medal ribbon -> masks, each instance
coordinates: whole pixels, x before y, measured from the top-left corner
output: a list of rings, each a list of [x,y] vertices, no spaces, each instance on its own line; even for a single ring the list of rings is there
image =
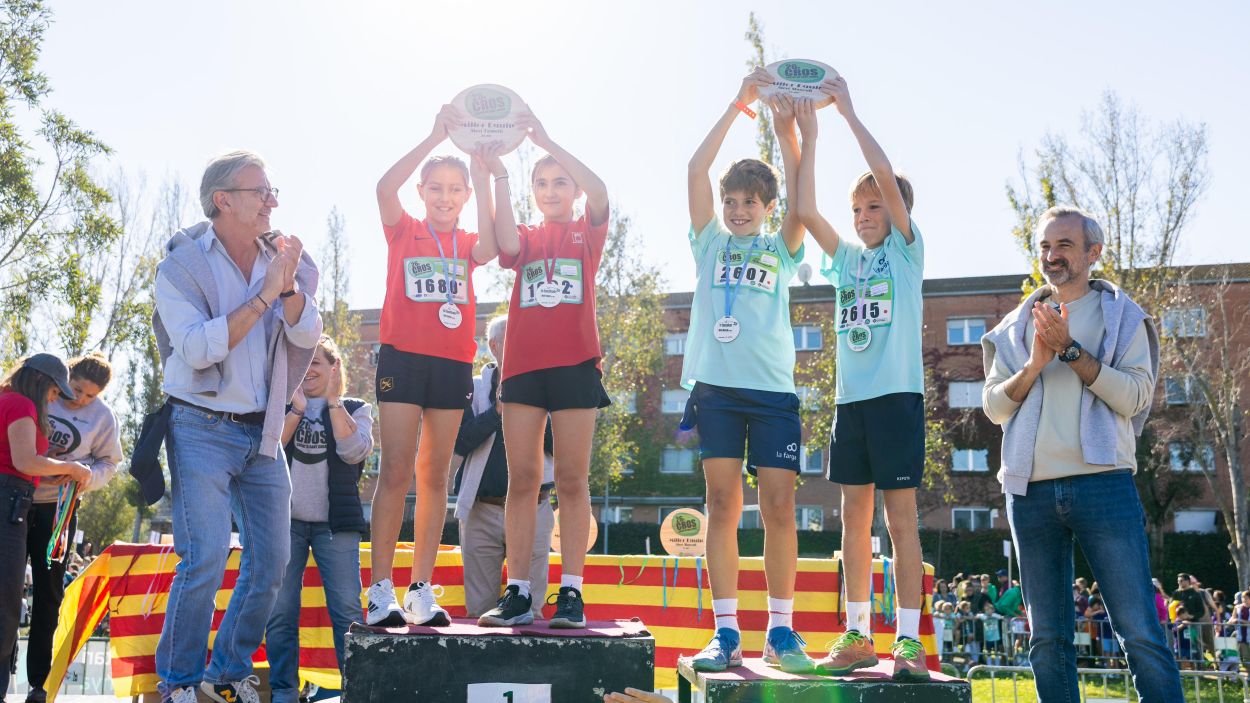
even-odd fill
[[[725,263],[724,279],[725,283],[725,317],[732,317],[732,309],[740,286],[751,259],[751,255],[759,245],[760,235],[756,235],[753,239],[752,244],[745,256],[742,268],[735,281],[731,284],[730,279],[731,263],[730,252],[735,250],[732,246],[733,236],[727,238],[723,256]]]
[[[435,242],[443,266],[445,279],[447,290],[447,304],[453,304],[454,296],[453,291],[454,273],[452,272],[444,253],[444,250],[438,237],[431,225],[427,222],[427,228]],[[453,246],[452,266],[456,265],[458,258],[458,239],[456,236],[455,227],[453,226],[452,234]]]
[[[553,281],[556,263],[560,250],[564,245],[567,239],[572,223],[565,223],[563,233],[554,255],[548,257],[548,250],[549,238],[543,238],[543,260],[546,283],[552,283]]]

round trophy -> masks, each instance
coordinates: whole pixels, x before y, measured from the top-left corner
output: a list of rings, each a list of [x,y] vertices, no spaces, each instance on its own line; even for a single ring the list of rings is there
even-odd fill
[[[517,94],[504,86],[489,84],[481,84],[464,89],[450,101],[463,114],[463,121],[449,130],[450,139],[457,147],[466,152],[472,152],[477,146],[494,141],[501,141],[505,147],[502,153],[510,152],[520,145],[526,135],[526,129],[518,125],[517,118],[527,107]]]
[[[821,92],[818,88],[823,81],[834,79],[839,75],[836,70],[826,64],[812,60],[791,59],[772,63],[764,68],[775,79],[772,85],[759,88],[761,96],[770,97],[776,94],[784,94],[797,98],[811,98],[816,101],[816,108],[823,107],[832,103],[832,98]]]
[[[560,553],[560,540],[559,509],[554,511],[554,525],[551,536],[551,551]],[[593,548],[598,536],[598,528],[597,523],[592,515],[590,521],[589,528],[588,543],[586,547],[586,552],[588,552]]]
[[[666,516],[661,526],[660,537],[661,544],[668,554],[676,556],[704,556],[706,549],[707,520],[704,514],[698,510],[690,508],[683,508],[674,511]]]

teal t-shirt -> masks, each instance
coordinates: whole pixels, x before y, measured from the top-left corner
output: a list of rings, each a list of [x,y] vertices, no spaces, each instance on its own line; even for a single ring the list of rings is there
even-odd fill
[[[880,248],[869,250],[860,243],[842,239],[833,258],[823,257],[821,273],[836,287],[837,323],[836,404],[860,401],[900,392],[924,393],[924,374],[921,348],[923,321],[922,287],[924,254],[922,235],[912,221],[913,242],[908,244],[900,231],[893,226]],[[862,335],[862,324],[870,329],[870,340],[866,349],[854,352],[848,340],[849,335]]]
[[[714,217],[700,232],[690,229],[689,238],[697,269],[697,282],[693,300],[682,371],[682,386],[692,389],[696,381],[724,387],[791,393],[796,392],[793,377],[795,353],[789,306],[789,285],[803,256],[803,248],[792,257],[779,235],[734,236]],[[739,281],[731,315],[740,323],[738,338],[726,343],[718,342],[713,333],[715,323],[726,314],[725,259],[728,245],[730,283]]]

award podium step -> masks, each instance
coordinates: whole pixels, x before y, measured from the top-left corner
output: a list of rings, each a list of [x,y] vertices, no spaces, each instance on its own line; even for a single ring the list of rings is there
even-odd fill
[[[971,703],[971,688],[969,682],[931,671],[931,681],[923,683],[897,683],[891,680],[893,662],[883,658],[876,667],[858,670],[851,675],[842,677],[788,674],[766,664],[758,658],[744,660],[744,665],[719,673],[695,672],[686,658],[678,661],[678,703],[692,703],[692,691],[699,691],[702,703],[744,703],[762,701],[773,703],[825,703],[832,700],[841,703]]]
[[[584,630],[552,630],[544,620],[520,628],[480,628],[472,620],[456,619],[448,627],[375,628],[353,623],[345,638],[343,703],[388,703],[416,701],[435,701],[451,703],[528,703],[602,701],[603,694],[631,687],[653,691],[655,643],[651,634],[638,620],[590,622]]]

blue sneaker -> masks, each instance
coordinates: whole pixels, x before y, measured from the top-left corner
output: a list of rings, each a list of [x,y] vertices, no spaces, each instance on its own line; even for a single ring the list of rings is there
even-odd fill
[[[719,628],[708,644],[701,652],[690,659],[691,666],[695,671],[712,672],[719,672],[724,671],[729,667],[742,666],[743,662],[739,632],[729,628]]]
[[[806,643],[801,636],[790,627],[781,626],[770,629],[767,634],[766,643],[762,657],[765,663],[775,666],[788,673],[807,673],[813,671],[816,663],[803,651]]]

